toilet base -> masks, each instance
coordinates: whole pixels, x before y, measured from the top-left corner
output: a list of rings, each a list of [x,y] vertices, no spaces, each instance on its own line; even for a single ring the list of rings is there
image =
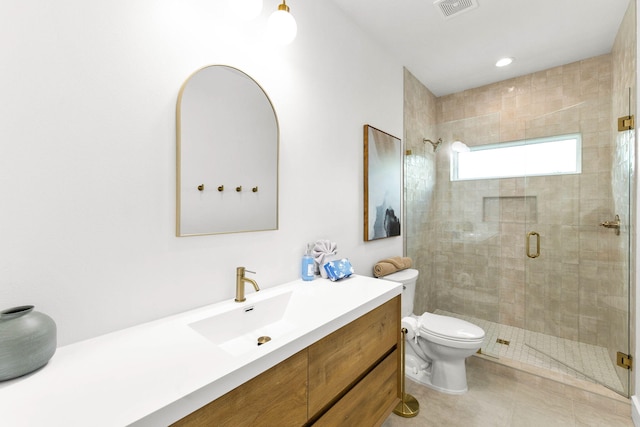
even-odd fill
[[[440,392],[455,395],[465,394],[468,390],[466,378],[466,368],[464,358],[461,364],[456,362],[455,366],[440,366],[436,363],[436,371],[435,385],[432,376],[434,365],[425,367],[423,361],[413,355],[405,355],[405,374],[406,378]],[[442,376],[446,368],[448,377]]]

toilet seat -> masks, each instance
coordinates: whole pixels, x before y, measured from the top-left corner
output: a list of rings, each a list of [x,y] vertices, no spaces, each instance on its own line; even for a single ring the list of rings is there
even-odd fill
[[[480,343],[483,341],[485,334],[484,330],[478,326],[464,320],[452,317],[439,315],[427,312],[418,318],[418,323],[421,336],[425,335],[437,338],[441,340],[450,341],[461,343]]]

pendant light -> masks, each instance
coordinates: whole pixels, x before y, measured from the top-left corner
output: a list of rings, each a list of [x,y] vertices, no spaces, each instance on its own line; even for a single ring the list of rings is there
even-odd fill
[[[282,0],[282,4],[278,5],[278,10],[272,13],[268,20],[267,26],[268,34],[272,41],[279,44],[284,45],[291,43],[295,39],[297,32],[297,25],[295,19],[290,13],[289,8],[286,4],[286,0]]]

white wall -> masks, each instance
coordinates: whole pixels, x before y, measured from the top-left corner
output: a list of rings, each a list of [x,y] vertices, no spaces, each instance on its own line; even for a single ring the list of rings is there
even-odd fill
[[[53,317],[58,325],[58,344],[63,345],[181,311],[233,297],[236,265],[255,270],[258,283],[265,288],[298,278],[304,243],[325,237],[338,242],[339,254],[350,258],[358,273],[370,275],[372,266],[379,258],[402,254],[401,237],[363,243],[362,127],[365,123],[402,137],[402,65],[353,26],[330,1],[298,1],[289,4],[299,26],[298,39],[284,49],[267,44],[264,35],[267,17],[279,2],[267,0],[261,17],[250,23],[234,22],[226,13],[224,0],[108,0],[5,0],[0,15],[0,138],[0,309],[28,303]],[[182,238],[175,237],[175,104],[180,85],[194,70],[209,64],[228,64],[244,70],[264,87],[276,107],[280,125],[280,227],[279,231]]]

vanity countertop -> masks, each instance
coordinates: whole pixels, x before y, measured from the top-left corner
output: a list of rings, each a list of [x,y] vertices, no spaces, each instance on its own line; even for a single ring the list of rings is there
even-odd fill
[[[149,426],[168,425],[219,397],[401,293],[403,287],[397,283],[357,275],[338,282],[320,279],[309,282],[298,280],[254,293],[248,293],[246,302],[225,301],[58,348],[52,359],[42,368],[28,375],[0,383],[0,417],[2,425],[13,426]],[[287,310],[290,316],[300,316],[294,328],[268,343],[246,352],[231,354],[189,326],[230,308],[250,308],[261,301],[290,292],[291,298]]]

